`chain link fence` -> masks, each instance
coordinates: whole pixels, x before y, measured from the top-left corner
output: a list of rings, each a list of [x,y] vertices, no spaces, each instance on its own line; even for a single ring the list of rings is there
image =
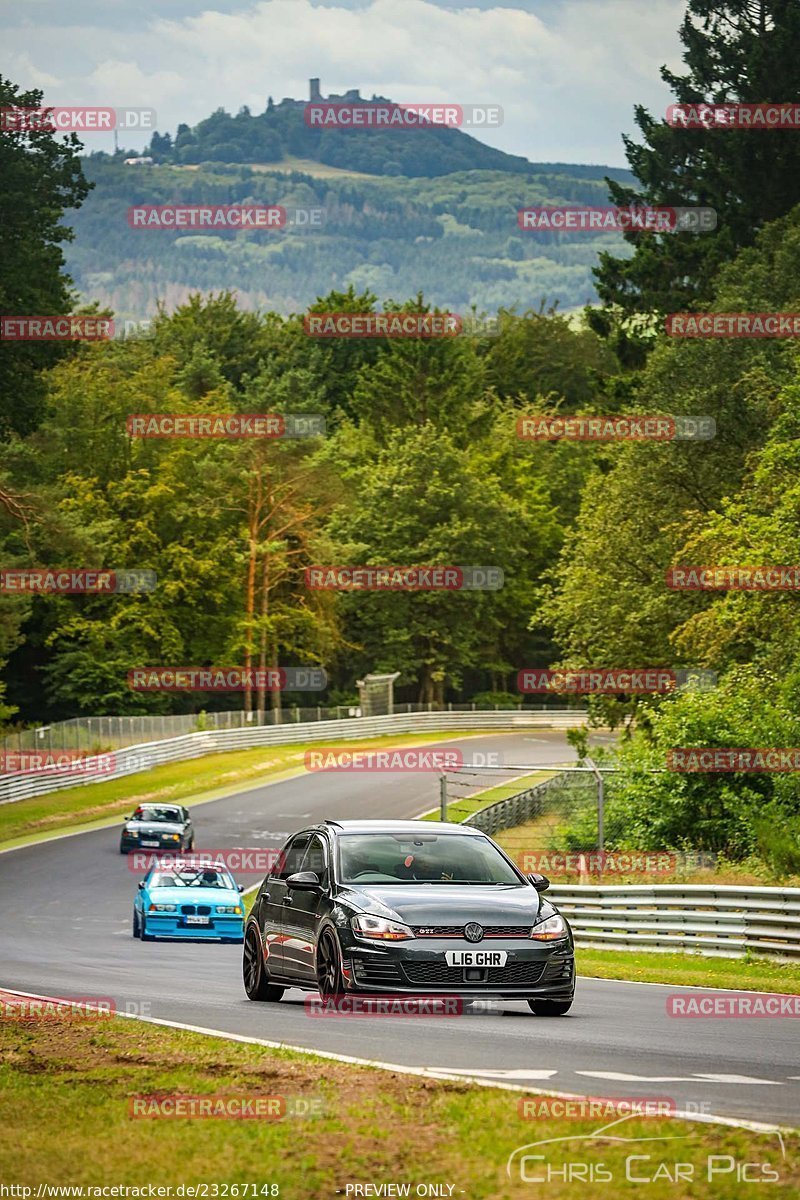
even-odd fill
[[[163,740],[195,732],[228,730],[357,718],[367,715],[359,705],[318,706],[289,706],[263,712],[236,710],[175,715],[151,715],[83,717],[8,733],[0,741],[0,749],[3,753],[31,751],[73,751],[96,754],[140,744]],[[445,712],[506,711],[507,706],[469,703],[444,705],[404,703],[392,706],[394,714]],[[520,705],[516,710],[522,713],[561,710],[566,707],[563,697],[554,697],[559,702]]]
[[[610,767],[598,767],[589,757],[578,764],[507,765],[467,764],[440,777],[440,817],[477,827],[496,839],[524,873],[535,872],[562,878],[587,879],[591,877],[680,877],[715,867],[716,855],[705,852],[666,850],[609,851],[605,845],[605,803],[618,771]]]

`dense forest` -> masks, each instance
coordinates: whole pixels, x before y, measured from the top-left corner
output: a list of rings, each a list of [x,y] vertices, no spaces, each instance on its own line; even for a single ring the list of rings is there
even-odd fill
[[[233,663],[324,664],[331,681],[327,700],[350,696],[363,671],[400,671],[399,696],[438,703],[490,693],[513,700],[516,671],[529,666],[707,667],[718,674],[717,688],[662,697],[593,698],[593,716],[625,727],[618,781],[607,810],[608,845],[721,847],[737,858],[760,850],[781,868],[800,864],[800,792],[796,774],[646,774],[673,746],[800,746],[800,624],[794,592],[677,592],[664,585],[667,568],[678,563],[800,563],[800,383],[797,348],[791,339],[670,339],[661,318],[681,304],[714,311],[800,311],[800,195],[786,133],[717,132],[714,155],[700,153],[692,131],[685,153],[693,168],[682,202],[706,203],[726,166],[713,253],[694,257],[699,239],[651,234],[599,263],[603,303],[576,321],[520,299],[514,280],[498,277],[471,291],[483,260],[465,252],[451,283],[461,305],[480,295],[500,320],[496,336],[412,339],[315,340],[304,333],[301,309],[360,312],[382,308],[389,270],[396,306],[414,313],[441,305],[432,271],[450,270],[447,242],[467,248],[482,221],[497,245],[522,242],[503,222],[516,202],[533,202],[535,175],[474,175],[374,183],[282,177],[295,202],[340,206],[373,256],[355,279],[331,270],[335,251],[298,235],[264,247],[234,238],[211,252],[235,259],[245,293],[258,276],[260,256],[301,261],[309,290],[285,313],[274,298],[257,312],[201,273],[210,251],[185,235],[147,252],[161,263],[185,254],[185,300],[161,310],[145,336],[67,348],[14,345],[6,358],[0,474],[0,537],[7,566],[68,564],[156,570],[159,586],[142,596],[3,596],[0,620],[6,720],[49,720],[81,714],[181,711],[238,704],[235,698],[133,693],[125,681],[132,665]],[[735,4],[738,39],[704,0],[691,0],[690,16],[704,25],[705,55],[684,28],[689,76],[675,90],[726,97],[732,77],[745,86],[753,71],[780,79],[782,100],[800,100],[793,11],[775,2],[765,35],[754,40],[747,4]],[[506,586],[493,592],[352,594],[308,590],[303,572],[314,563],[482,564],[501,567]],[[717,435],[708,441],[528,442],[516,436],[519,416],[551,413],[663,413],[714,418]],[[313,413],[326,419],[326,437],[266,440],[135,440],[126,431],[130,413]],[[77,152],[37,132],[35,145],[4,134],[0,151],[10,173],[38,172],[45,211],[64,208],[79,237],[73,256],[104,302],[102,256],[80,233],[85,189]],[[3,269],[4,312],[69,311],[58,232],[16,212],[18,238],[38,248],[43,266],[31,296],[23,257],[11,255]],[[119,164],[91,161],[95,228],[118,243],[132,280],[165,298],[160,277],[143,272],[133,242],[146,234],[120,227],[113,213],[131,202],[131,177]],[[655,157],[640,177],[641,199],[659,203],[676,154],[672,138],[640,111]],[[195,176],[206,201],[264,197],[273,184],[238,167],[233,175]],[[753,160],[770,154],[781,181],[770,212],[736,224],[751,200]],[[173,166],[136,176],[138,201],[176,198]],[[562,177],[563,199],[601,202],[599,180]],[[585,271],[596,248],[561,245],[571,269]],[[409,238],[427,236],[421,267],[406,256]],[[390,196],[405,237],[384,236]],[[387,188],[377,212],[367,187]],[[446,235],[445,208],[460,230]],[[553,176],[539,194],[553,200]],[[23,99],[5,83],[5,101]]]
[[[519,229],[516,213],[525,206],[571,203],[601,205],[609,201],[604,169],[529,164],[527,174],[471,169],[433,178],[313,174],[313,161],[303,170],[268,171],[216,162],[203,162],[197,169],[172,166],[125,166],[119,158],[95,154],[83,161],[85,176],[95,185],[83,206],[70,217],[76,236],[67,253],[67,267],[83,297],[111,307],[123,320],[152,317],[160,300],[172,309],[196,291],[234,290],[241,308],[290,314],[310,305],[321,290],[371,290],[382,302],[423,292],[431,303],[457,311],[495,311],[502,306],[524,309],[557,303],[563,308],[575,308],[597,299],[592,274],[600,248],[617,253],[626,250],[621,235],[612,233],[546,232]],[[321,210],[320,225],[297,225],[274,230],[230,232],[130,228],[126,215],[133,204],[281,204],[288,212]]]

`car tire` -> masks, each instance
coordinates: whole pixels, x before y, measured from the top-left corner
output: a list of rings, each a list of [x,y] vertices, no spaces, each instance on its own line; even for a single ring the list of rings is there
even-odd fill
[[[254,1001],[279,1001],[286,989],[270,983],[263,956],[260,936],[255,925],[250,925],[245,934],[243,950],[243,965],[242,969],[244,989],[249,1000]]]
[[[341,966],[341,955],[336,937],[330,930],[325,930],[319,939],[316,957],[316,969],[319,994],[324,999],[341,995],[344,991],[344,983]]]
[[[146,922],[143,914],[140,923],[140,929],[139,936],[141,941],[150,941],[154,940],[153,936],[146,932]]]
[[[137,939],[141,937],[139,917],[137,910],[134,908],[133,912],[132,933],[133,938]]]
[[[545,999],[528,999],[528,1004],[532,1012],[538,1016],[545,1016],[554,1017],[566,1015],[569,1011],[573,1002],[572,1000],[564,1001],[557,1001]]]

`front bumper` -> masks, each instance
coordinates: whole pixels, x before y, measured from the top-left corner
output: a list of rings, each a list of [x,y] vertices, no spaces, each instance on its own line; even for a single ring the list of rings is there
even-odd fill
[[[188,924],[182,914],[160,913],[145,913],[145,926],[147,935],[156,938],[183,939],[213,939],[217,940],[224,939],[244,940],[244,917],[210,915],[208,925]]]
[[[346,983],[351,990],[362,992],[449,994],[519,998],[537,997],[567,1000],[573,998],[575,983],[574,948],[569,938],[550,943],[539,943],[530,939],[492,939],[490,944],[476,945],[460,939],[425,938],[413,941],[374,946],[354,941],[343,949],[343,964]],[[445,951],[487,949],[507,952],[506,964],[500,967],[449,967],[445,958]]]

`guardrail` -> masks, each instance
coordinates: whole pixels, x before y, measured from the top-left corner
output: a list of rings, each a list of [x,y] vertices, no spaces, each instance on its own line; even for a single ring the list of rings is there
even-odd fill
[[[0,805],[75,786],[85,786],[146,770],[164,763],[181,761],[219,752],[301,742],[329,742],[386,735],[438,731],[500,730],[511,731],[522,728],[573,728],[585,723],[585,712],[573,709],[546,711],[495,710],[483,711],[415,713],[224,730],[209,730],[124,748],[107,755],[89,757],[82,761],[87,777],[55,768],[29,773],[9,773],[0,777]],[[111,757],[114,769],[95,774],[90,773]]]
[[[563,772],[556,772],[551,777],[528,789],[490,805],[467,817],[462,823],[476,827],[492,836],[497,832],[523,824],[541,814],[548,792],[563,786],[570,786],[569,782],[572,777]]]
[[[731,885],[635,885],[601,886],[553,884],[548,892],[571,923],[578,946],[632,950],[677,951],[713,956],[740,958],[750,953],[766,956],[800,957],[800,888],[746,887]]]

